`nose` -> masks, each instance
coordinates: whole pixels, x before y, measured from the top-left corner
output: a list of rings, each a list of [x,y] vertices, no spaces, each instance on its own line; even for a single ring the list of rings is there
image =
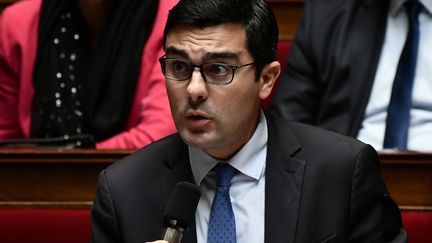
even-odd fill
[[[189,84],[188,82],[187,92],[189,96],[190,101],[194,103],[201,102],[207,99],[208,95],[207,83],[205,81],[203,77],[198,68],[195,68],[190,79]]]

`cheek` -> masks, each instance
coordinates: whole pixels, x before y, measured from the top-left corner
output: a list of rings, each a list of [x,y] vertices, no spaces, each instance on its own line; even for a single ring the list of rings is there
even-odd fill
[[[169,100],[170,106],[172,110],[173,111],[178,110],[182,102],[182,99],[184,91],[180,86],[172,84],[173,83],[166,82],[166,87],[167,93]]]
[[[234,105],[235,103],[238,107],[239,105],[240,112],[244,113],[246,112],[253,107],[255,107],[257,103],[259,100],[259,88],[258,84],[253,81],[251,82],[254,82],[253,85],[240,87],[236,92],[231,95],[235,98]]]
[[[178,130],[178,126],[182,126],[183,123],[181,119],[182,115],[182,107],[183,107],[181,99],[176,92],[168,92],[169,103],[172,117],[174,120],[175,124]]]
[[[253,86],[251,87],[242,87],[238,89],[234,92],[230,93],[230,95],[226,96],[222,99],[219,100],[220,104],[224,104],[221,107],[220,112],[225,115],[225,119],[233,123],[231,124],[243,123],[250,119],[251,115],[255,113],[259,104],[259,100],[258,98],[259,90]]]

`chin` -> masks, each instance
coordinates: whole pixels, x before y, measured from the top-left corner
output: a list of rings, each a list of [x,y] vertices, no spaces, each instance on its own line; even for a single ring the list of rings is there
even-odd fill
[[[189,131],[186,131],[180,132],[180,134],[185,143],[191,146],[196,147],[202,149],[211,142],[209,138],[208,139],[208,134],[201,132],[192,132],[188,130]]]

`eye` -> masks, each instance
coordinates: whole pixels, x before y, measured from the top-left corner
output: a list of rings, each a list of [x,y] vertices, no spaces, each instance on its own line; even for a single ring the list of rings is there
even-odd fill
[[[221,76],[229,74],[232,69],[227,65],[226,64],[218,63],[210,63],[205,65],[205,72],[210,75],[215,76]]]
[[[168,68],[172,71],[170,72],[179,73],[188,73],[190,70],[190,65],[188,62],[180,60],[170,60]]]

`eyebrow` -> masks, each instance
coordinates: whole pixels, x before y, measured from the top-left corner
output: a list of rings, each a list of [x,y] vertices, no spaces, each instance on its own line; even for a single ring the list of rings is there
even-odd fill
[[[237,53],[231,52],[208,52],[210,53],[206,53],[202,60],[203,61],[205,62],[206,60],[222,58],[225,59],[231,59],[237,61],[239,61],[239,56]],[[182,58],[189,59],[189,56],[186,51],[170,46],[171,47],[167,47],[166,52],[167,55],[170,54],[178,55],[182,57]]]
[[[167,53],[165,54],[173,54],[178,55],[186,59],[188,59],[188,57],[189,55],[184,51],[171,46],[167,48],[165,52]]]
[[[239,60],[238,54],[231,52],[221,52],[217,53],[207,53],[204,57],[203,59],[205,60],[214,59],[222,58],[225,59],[231,59],[236,61],[240,61]]]

